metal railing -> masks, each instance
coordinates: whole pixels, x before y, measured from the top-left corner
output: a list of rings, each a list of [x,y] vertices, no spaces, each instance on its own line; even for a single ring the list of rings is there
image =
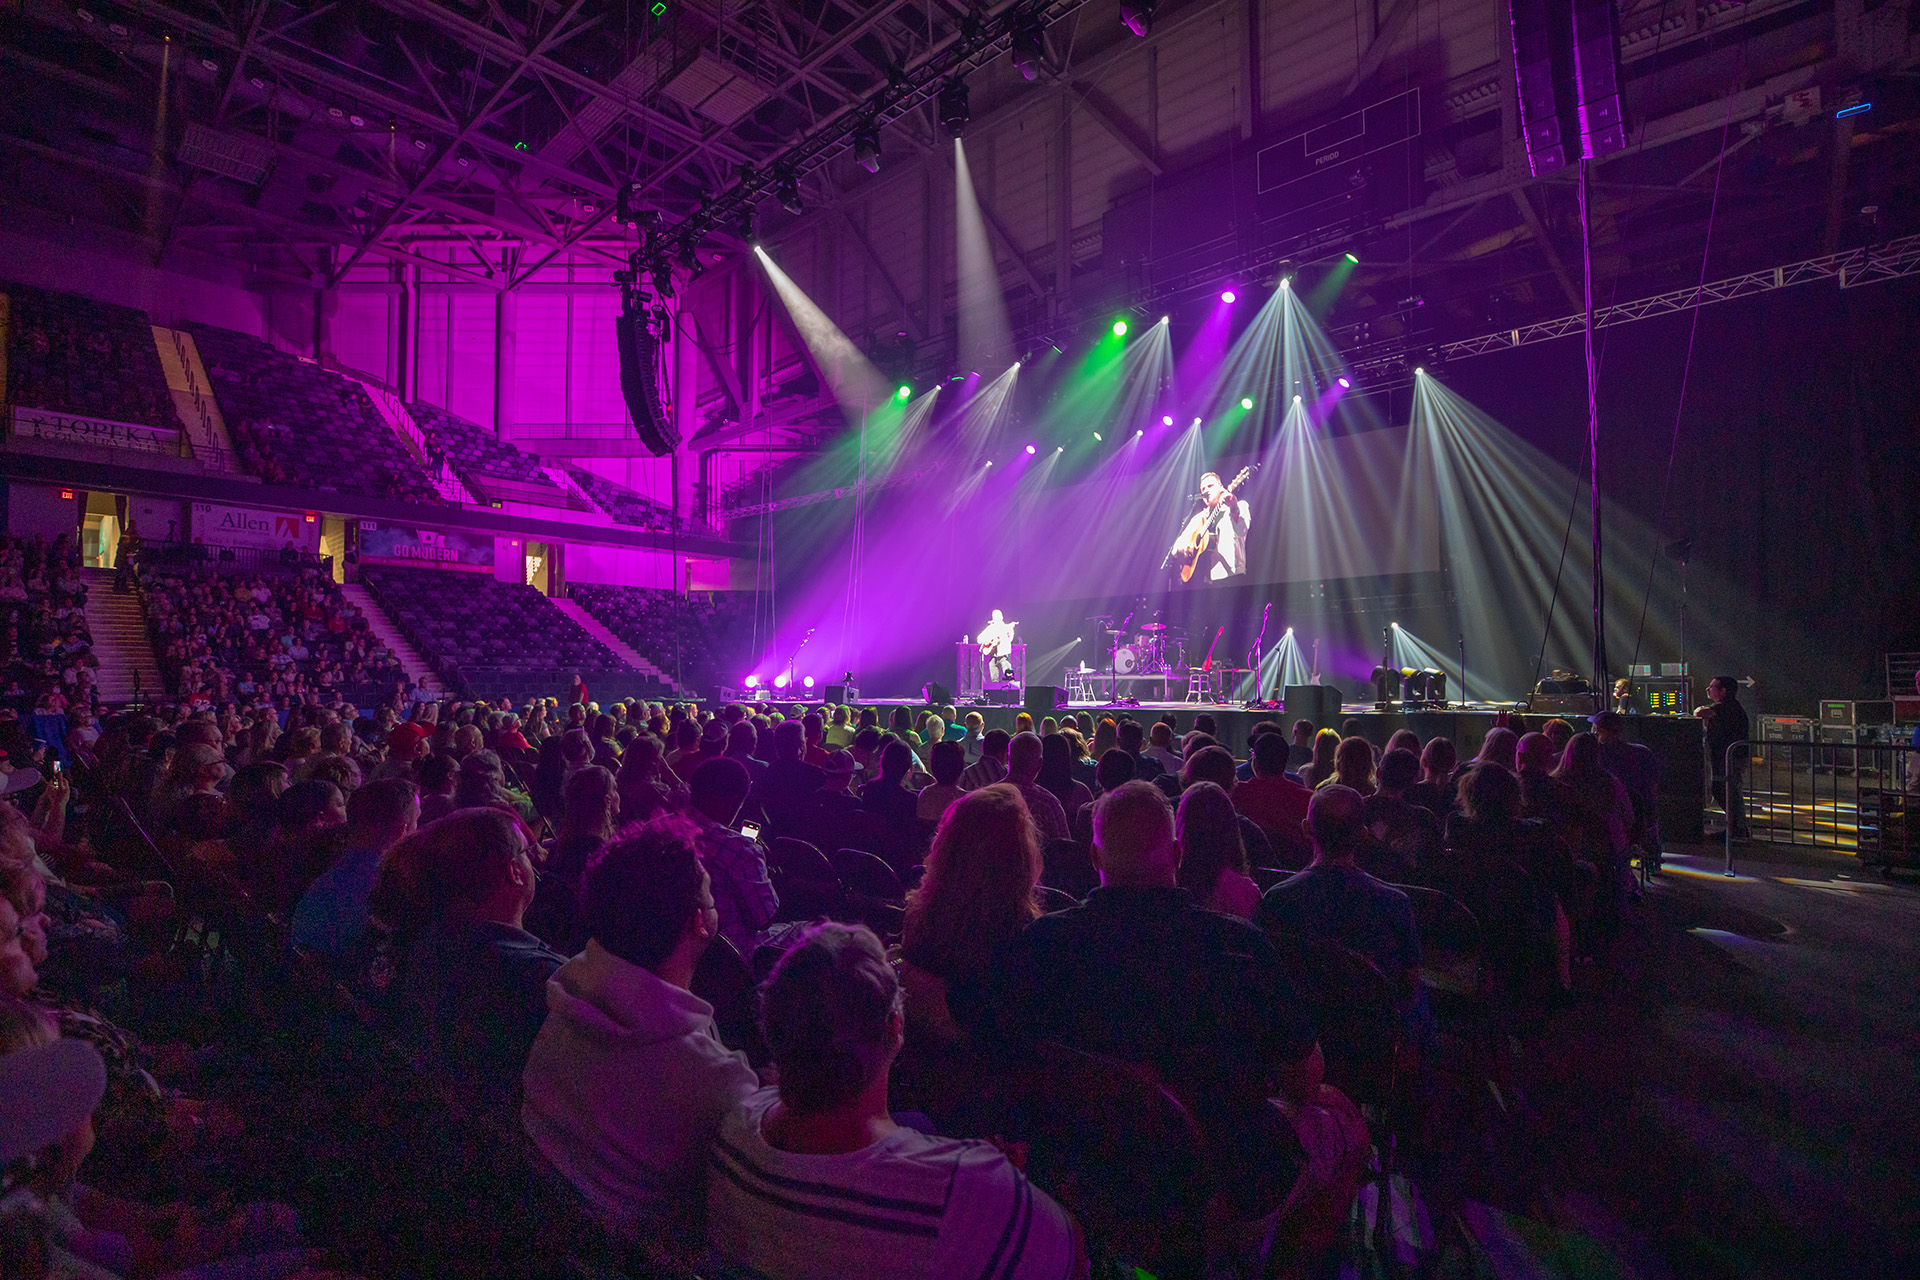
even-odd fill
[[[143,539],[135,560],[142,566],[155,569],[180,566],[200,567],[223,575],[252,574],[292,574],[308,568],[318,568],[331,578],[333,570],[333,557],[295,551],[291,555],[283,549],[265,549]]]
[[[1889,726],[1824,732],[1832,737],[1853,733],[1856,741],[1763,741],[1733,745],[1746,753],[1747,768],[1735,778],[1748,825],[1755,840],[1826,849],[1851,854],[1869,863],[1885,866],[1914,864],[1920,857],[1920,795],[1910,778],[1912,745],[1893,736],[1902,732]],[[1729,829],[1737,824],[1730,814]]]

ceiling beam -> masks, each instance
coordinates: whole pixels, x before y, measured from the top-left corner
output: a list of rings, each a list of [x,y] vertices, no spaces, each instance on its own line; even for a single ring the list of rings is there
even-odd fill
[[[1574,307],[1584,307],[1584,297],[1552,242],[1527,190],[1523,188],[1512,192],[1511,197],[1518,209],[1534,242],[1541,248],[1549,267]]]
[[[1341,93],[1341,99],[1349,97],[1366,84],[1378,70],[1383,60],[1409,19],[1419,6],[1418,0],[1394,0],[1392,9],[1381,22]],[[1505,21],[1504,6],[1498,6],[1500,12],[1495,15],[1497,21]]]
[[[839,215],[847,231],[897,309],[905,326],[917,342],[926,340],[927,329],[915,315],[904,294],[862,231],[845,210],[841,208]]]

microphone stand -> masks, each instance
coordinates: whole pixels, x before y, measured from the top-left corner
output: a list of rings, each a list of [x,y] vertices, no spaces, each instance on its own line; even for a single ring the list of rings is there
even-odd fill
[[[1458,637],[1458,646],[1460,657],[1461,680],[1460,678],[1460,699],[1463,709],[1469,704],[1467,689],[1467,666],[1464,634],[1460,633]]]
[[[788,678],[789,688],[792,684],[793,676],[798,657],[818,628],[810,628],[805,635],[785,666],[785,673]]]

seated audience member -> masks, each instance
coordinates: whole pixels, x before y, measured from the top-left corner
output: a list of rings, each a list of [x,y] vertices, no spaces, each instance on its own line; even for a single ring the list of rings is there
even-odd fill
[[[582,1195],[595,1217],[623,1242],[663,1240],[682,1249],[701,1238],[708,1154],[723,1117],[759,1086],[745,1056],[720,1042],[710,1005],[689,991],[697,961],[720,934],[710,879],[697,851],[695,830],[684,819],[664,815],[610,846],[586,873],[581,900],[590,940],[546,984],[547,1015],[525,1063],[523,1125],[534,1146]]]
[[[1315,786],[1342,785],[1354,790],[1364,797],[1373,794],[1375,787],[1373,776],[1375,760],[1372,744],[1363,737],[1352,736],[1342,740],[1336,748],[1334,773],[1329,777],[1316,782]]]
[[[1402,749],[1409,751],[1417,757],[1420,750],[1420,742],[1417,734],[1412,729],[1402,728],[1397,730],[1390,736],[1385,748],[1381,752],[1382,756],[1387,751]]]
[[[1148,731],[1149,743],[1140,753],[1154,760],[1164,772],[1178,773],[1183,762],[1173,749],[1174,726],[1164,719],[1155,722]]]
[[[1553,775],[1561,755],[1544,733],[1530,732],[1520,737],[1517,749],[1518,776],[1521,784],[1523,811],[1527,817],[1539,818],[1556,827],[1570,820],[1574,802],[1571,787]]]
[[[1226,792],[1213,782],[1197,782],[1182,793],[1176,815],[1176,835],[1181,855],[1178,884],[1192,893],[1196,902],[1204,909],[1249,919],[1261,897],[1258,886],[1249,876],[1246,850],[1239,829],[1239,816]]]
[[[1541,731],[1558,755],[1563,753],[1568,742],[1574,735],[1574,726],[1563,718],[1555,717],[1546,721],[1541,727]]]
[[[1496,727],[1489,730],[1475,759],[1474,764],[1492,763],[1504,768],[1508,773],[1518,775],[1517,755],[1519,736],[1512,728]]]
[[[923,1276],[938,1280],[985,1275],[1036,1280],[1085,1275],[1075,1222],[990,1143],[940,1138],[895,1124],[888,1107],[889,1070],[903,1042],[905,1018],[900,985],[877,940],[865,927],[829,923],[814,926],[782,958],[762,989],[762,1020],[780,1083],[755,1093],[725,1119],[715,1146],[708,1186],[710,1239],[729,1264],[770,1280],[834,1280],[854,1276]]]
[[[1296,771],[1313,760],[1314,754],[1315,726],[1310,720],[1300,719],[1292,726],[1291,739],[1288,749],[1288,771]]]
[[[1043,841],[1070,838],[1070,831],[1065,810],[1060,801],[1037,782],[1043,764],[1044,750],[1041,739],[1029,730],[1012,738],[1009,748],[1009,773],[1007,781],[1016,787],[1025,802]]]
[[[1419,873],[1419,884],[1444,890],[1463,901],[1477,916],[1497,975],[1515,996],[1540,995],[1557,983],[1563,989],[1570,985],[1570,924],[1550,880],[1574,881],[1572,866],[1543,822],[1521,819],[1520,785],[1513,773],[1496,764],[1475,764],[1463,772],[1459,783],[1460,808],[1446,820],[1446,853]],[[1569,868],[1555,873],[1554,865],[1566,861]]]
[[[1253,780],[1236,784],[1230,796],[1236,809],[1256,823],[1269,838],[1278,864],[1296,869],[1305,865],[1311,854],[1299,824],[1304,821],[1313,792],[1288,777],[1285,770],[1288,753],[1287,741],[1278,733],[1269,733],[1256,738],[1251,749]]]
[[[527,912],[525,927],[555,950],[571,957],[586,943],[587,931],[580,895],[586,869],[612,839],[622,815],[622,801],[614,776],[601,766],[590,766],[569,777],[563,787],[563,808],[559,830],[546,853],[533,900]]]
[[[881,750],[879,775],[865,786],[861,794],[862,808],[898,831],[907,829],[916,817],[917,795],[905,786],[913,758],[911,748],[904,742],[894,738]]]
[[[1215,745],[1203,745],[1189,753],[1182,772],[1176,781],[1181,790],[1204,781],[1211,781],[1230,797],[1238,789],[1233,758],[1225,748]],[[1274,865],[1272,843],[1258,825],[1236,809],[1235,815],[1244,848],[1250,865],[1266,867]]]
[[[770,880],[764,851],[757,840],[751,839],[735,828],[752,783],[746,769],[737,759],[717,758],[698,765],[689,781],[691,797],[690,816],[695,824],[698,849],[712,879],[712,889],[720,922],[720,931],[744,956],[750,953],[760,931],[774,918],[779,902]]]
[[[931,746],[929,765],[935,782],[919,791],[916,802],[916,817],[923,821],[939,821],[953,802],[966,793],[958,782],[965,768],[965,754],[963,746],[958,741],[939,741]]]
[[[824,744],[824,721],[818,712],[808,714],[801,719],[805,742],[803,757],[805,763],[824,768],[829,751]]]
[[[1429,810],[1440,821],[1457,805],[1457,751],[1452,741],[1444,737],[1435,737],[1427,742],[1420,754],[1421,768],[1420,780],[1408,788],[1403,798],[1410,804]]]
[[[451,754],[435,753],[427,756],[419,762],[418,771],[422,823],[431,823],[450,814],[455,809],[454,793],[459,772],[459,763]],[[552,815],[558,817],[559,807],[557,801]]]
[[[665,763],[679,775],[685,777],[698,762],[700,735],[700,726],[690,718],[680,722],[673,732],[673,749],[666,754]],[[545,754],[543,745],[543,760]]]
[[[1118,725],[1116,735],[1117,745],[1135,760],[1135,777],[1151,781],[1167,771],[1157,758],[1147,755],[1144,750],[1146,732],[1144,726],[1128,718]]]
[[[420,809],[413,784],[402,779],[388,779],[361,785],[348,800],[344,853],[308,887],[295,906],[290,930],[295,944],[334,961],[345,961],[355,953],[366,930],[368,901],[375,885],[380,862],[386,851],[413,833],[418,824]]]
[[[743,720],[736,723],[728,730],[724,757],[738,762],[749,772],[751,782],[757,783],[763,778],[769,765],[756,757],[758,738],[756,728],[751,722]]]
[[[860,772],[856,777],[856,787],[861,790],[880,776],[880,753],[890,735],[884,735],[877,727],[866,726],[859,731],[848,749],[859,767]]]
[[[1093,799],[1090,788],[1076,777],[1074,753],[1077,731],[1069,730],[1042,737],[1042,763],[1035,782],[1050,794],[1062,805],[1070,828],[1075,815]]]
[[[1043,868],[1037,831],[1017,790],[1005,783],[962,794],[945,810],[927,856],[925,877],[907,897],[901,951],[909,1027],[936,1044],[959,1038],[959,1032],[951,1007],[972,1007],[996,947],[1014,938],[1039,914],[1034,896]]]
[[[1590,718],[1599,746],[1601,764],[1626,786],[1633,808],[1634,818],[1629,837],[1657,862],[1661,849],[1658,816],[1659,764],[1654,752],[1644,744],[1629,741],[1625,736],[1626,717],[1617,711],[1604,711]],[[1909,758],[1920,762],[1920,751]]]
[[[844,749],[850,746],[857,731],[850,723],[850,709],[845,705],[833,707],[831,724],[825,729],[823,738],[824,744],[828,750]]]
[[[535,890],[535,872],[520,823],[504,810],[485,808],[457,811],[400,842],[383,858],[371,902],[371,914],[389,929],[399,966],[387,996],[388,1029],[417,1068],[441,1080],[456,1099],[495,1119],[511,1114],[528,1051],[546,1015],[545,982],[566,960],[521,926]]]
[[[973,790],[1005,780],[1008,773],[1008,756],[1011,738],[1004,730],[996,729],[985,732],[981,739],[978,759],[963,772],[959,785],[966,790]]]
[[[337,786],[328,781],[312,780],[292,784],[283,791],[276,804],[276,829],[270,849],[264,858],[238,868],[254,898],[268,911],[290,910],[314,879],[339,857],[347,817],[345,797]]]
[[[1099,761],[1096,770],[1096,803],[1085,806],[1075,815],[1073,838],[1089,850],[1093,844],[1092,825],[1098,797],[1103,796],[1127,782],[1134,780],[1132,757],[1114,747],[1106,752]]]
[[[806,751],[806,728],[800,721],[788,720],[776,726],[773,732],[774,758],[757,785],[759,803],[771,826],[785,830],[792,827],[803,804],[825,784],[825,774],[821,767],[804,759]]]
[[[1102,881],[1082,905],[1039,918],[998,954],[986,998],[970,1032],[978,1046],[1010,1053],[1045,1040],[1153,1067],[1165,1085],[1190,1101],[1216,1161],[1216,1190],[1240,1215],[1255,1217],[1281,1203],[1306,1165],[1301,1144],[1316,1140],[1304,1125],[1296,1132],[1268,1097],[1273,1081],[1296,1107],[1321,1101],[1322,1060],[1312,1027],[1264,935],[1245,921],[1203,910],[1177,882],[1180,855],[1171,807],[1160,788],[1140,780],[1121,784],[1094,805],[1094,860]],[[1337,1164],[1346,1169],[1354,1130],[1350,1117],[1319,1132],[1338,1139]]]
[[[642,822],[675,805],[676,794],[683,796],[678,779],[664,763],[660,741],[650,736],[636,736],[624,750],[617,776],[620,815],[623,822]]]
[[[1335,768],[1335,756],[1342,740],[1340,734],[1332,729],[1321,729],[1313,737],[1311,759],[1297,770],[1302,783],[1310,789],[1316,787],[1333,775]]]
[[[1382,754],[1377,771],[1378,790],[1365,801],[1363,818],[1369,837],[1359,857],[1364,869],[1393,883],[1409,881],[1419,866],[1439,855],[1443,838],[1439,822],[1429,810],[1409,803],[1405,797],[1420,777],[1421,768],[1418,756],[1408,748],[1393,748]]]
[[[1331,941],[1367,957],[1393,984],[1403,1003],[1415,996],[1421,951],[1409,896],[1363,871],[1356,862],[1366,840],[1365,800],[1349,788],[1332,783],[1315,791],[1306,824],[1315,850],[1311,866],[1267,890],[1254,917],[1271,938],[1303,944]]]
[[[1607,929],[1615,923],[1631,880],[1629,865],[1629,842],[1635,819],[1633,800],[1625,785],[1602,765],[1599,739],[1591,732],[1571,736],[1553,776],[1567,786],[1581,837],[1575,849],[1595,866],[1598,877],[1600,923]]]

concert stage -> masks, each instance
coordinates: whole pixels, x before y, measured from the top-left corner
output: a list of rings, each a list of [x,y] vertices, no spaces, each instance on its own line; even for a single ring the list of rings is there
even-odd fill
[[[1650,747],[1660,765],[1660,820],[1663,838],[1670,841],[1697,841],[1704,837],[1704,751],[1701,724],[1690,716],[1628,716],[1627,737]],[[1362,736],[1382,747],[1398,729],[1411,729],[1424,742],[1434,737],[1452,738],[1463,762],[1476,756],[1488,731],[1505,715],[1510,725],[1523,733],[1555,717],[1481,705],[1402,711],[1379,711],[1371,704],[1343,704],[1342,721],[1357,720]],[[1087,712],[1099,718],[1123,713],[1146,724],[1172,712],[1178,733],[1191,730],[1196,715],[1212,716],[1223,744],[1244,759],[1252,726],[1266,719],[1290,727],[1292,720],[1283,710],[1246,709],[1239,706],[1184,702],[1143,702],[1138,706],[1114,707],[1104,704],[1074,703],[1051,714]],[[961,713],[979,711],[988,727],[1013,731],[1021,706],[956,705]],[[789,717],[819,710],[820,704],[764,701],[747,704],[759,710],[778,710]],[[924,699],[859,699],[859,706],[926,708]],[[1566,716],[1579,730],[1586,727],[1579,716]]]

